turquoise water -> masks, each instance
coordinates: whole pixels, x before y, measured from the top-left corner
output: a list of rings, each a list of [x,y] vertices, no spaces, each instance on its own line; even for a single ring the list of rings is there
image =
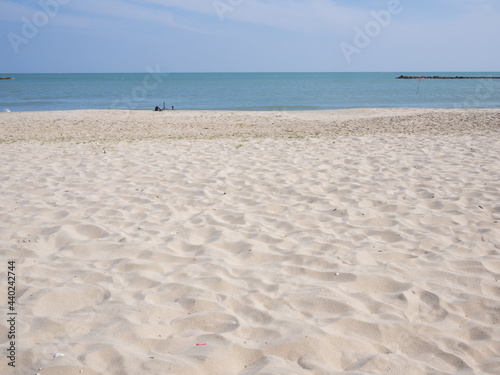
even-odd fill
[[[11,80],[0,80],[0,111],[34,111],[119,108],[124,109],[152,109],[157,105],[163,108],[163,102],[169,107],[186,110],[200,109],[219,110],[310,110],[373,107],[482,108],[500,108],[500,80],[421,80],[395,80],[398,75],[500,76],[500,73],[442,72],[349,73],[171,73],[145,73],[115,74],[0,74],[15,78]]]

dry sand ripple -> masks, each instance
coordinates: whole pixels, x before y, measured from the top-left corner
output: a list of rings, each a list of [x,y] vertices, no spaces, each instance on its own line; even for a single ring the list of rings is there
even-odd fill
[[[115,142],[100,144],[18,142],[0,146],[0,230],[1,258],[17,260],[18,292],[18,373],[11,371],[4,356],[0,360],[3,374],[307,374],[499,374],[500,365],[500,139],[494,131],[491,136],[477,135],[386,134],[302,140],[196,140]],[[5,348],[7,325],[0,323],[0,341]],[[5,265],[0,274],[5,280]]]

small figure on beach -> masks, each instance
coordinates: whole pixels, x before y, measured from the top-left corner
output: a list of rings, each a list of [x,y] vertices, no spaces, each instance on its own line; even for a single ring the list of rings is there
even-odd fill
[[[154,111],[160,111],[167,110],[165,105],[165,101],[163,104],[163,108],[161,108],[158,106],[155,107]],[[174,106],[172,106],[171,109],[174,110]]]

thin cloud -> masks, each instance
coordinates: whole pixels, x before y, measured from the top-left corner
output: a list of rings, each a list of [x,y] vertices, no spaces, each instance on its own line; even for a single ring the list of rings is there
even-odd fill
[[[108,0],[104,1],[90,0],[84,1],[78,0],[74,0],[65,5],[60,5],[58,14],[50,19],[50,24],[53,25],[97,31],[102,30],[116,29],[116,27],[125,28],[132,22],[143,23],[147,25],[155,24],[156,25],[186,30],[196,32],[205,32],[205,31],[189,26],[190,21],[171,12],[165,9],[152,9],[142,4],[134,4],[121,0]],[[2,9],[0,16],[0,20],[21,23],[24,16],[29,20],[38,12],[43,11],[41,7],[36,5],[32,6],[23,5],[10,1],[0,1],[0,9]]]
[[[359,8],[340,5],[335,2],[327,0],[307,0],[303,1],[293,0],[276,0],[272,1],[250,0],[243,0],[237,5],[232,6],[226,0],[222,0],[218,3],[228,4],[228,9],[222,12],[224,20],[229,20],[293,31],[316,33],[333,32],[349,27],[353,21],[365,19],[368,12]],[[208,0],[195,0],[191,1],[179,0],[145,0],[143,3],[160,5],[211,16],[218,21],[220,16],[215,7],[216,1]]]
[[[102,20],[81,15],[75,16],[65,13],[65,12],[61,5],[59,12],[55,15],[49,17],[49,24],[55,26],[59,26],[78,29],[95,30],[106,26],[108,23]],[[24,18],[31,22],[36,14],[43,11],[42,7],[32,6],[28,6],[9,1],[0,1],[0,8],[2,11],[0,14],[0,20],[16,23],[20,25],[24,24]],[[11,30],[14,32],[17,30]]]

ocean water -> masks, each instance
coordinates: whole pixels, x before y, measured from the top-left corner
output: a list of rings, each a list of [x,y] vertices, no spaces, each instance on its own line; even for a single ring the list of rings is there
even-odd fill
[[[499,72],[455,72],[451,73],[435,72],[355,73],[147,73],[123,74],[1,74],[15,79],[9,80],[0,80],[0,111],[36,111],[115,108],[122,109],[152,110],[156,106],[171,108],[186,110],[202,109],[215,110],[273,110],[277,111],[388,107],[403,108],[407,107],[446,108],[500,108],[500,79],[453,80],[397,80],[398,75],[487,76],[500,76]]]

